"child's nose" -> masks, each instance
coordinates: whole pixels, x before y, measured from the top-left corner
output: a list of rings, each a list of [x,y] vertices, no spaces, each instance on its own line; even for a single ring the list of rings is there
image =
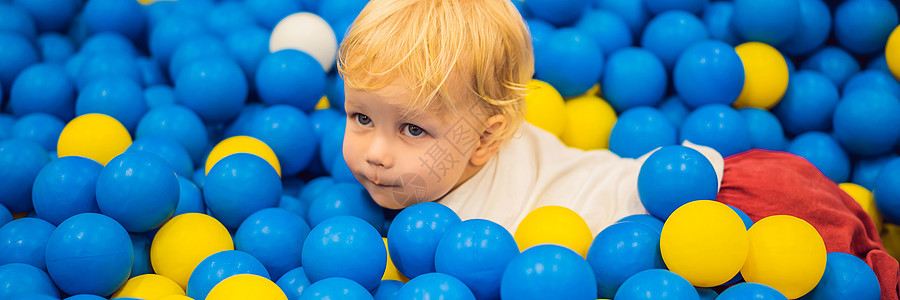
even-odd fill
[[[390,151],[389,142],[385,138],[375,137],[372,141],[367,150],[365,158],[367,162],[372,165],[381,167],[386,168],[391,168],[393,165],[393,156]]]

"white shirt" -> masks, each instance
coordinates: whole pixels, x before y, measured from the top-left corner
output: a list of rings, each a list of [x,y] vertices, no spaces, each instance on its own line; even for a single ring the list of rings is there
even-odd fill
[[[453,210],[464,220],[477,218],[490,220],[503,226],[512,233],[527,214],[537,208],[549,205],[565,206],[578,213],[588,224],[594,236],[618,220],[629,215],[648,213],[638,198],[637,179],[641,165],[649,154],[637,159],[622,158],[607,150],[585,151],[565,146],[556,136],[526,122],[510,142],[495,154],[478,173],[439,201]],[[695,145],[686,141],[683,145],[696,149],[709,159],[715,169],[720,185],[725,162],[721,155],[711,148]]]

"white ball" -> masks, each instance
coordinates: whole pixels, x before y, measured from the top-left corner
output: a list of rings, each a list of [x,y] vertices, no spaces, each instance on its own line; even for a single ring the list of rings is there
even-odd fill
[[[329,24],[323,19],[315,14],[307,12],[299,12],[288,16],[281,20],[274,28],[270,37],[269,50],[273,53],[285,49],[293,49],[305,52],[315,58],[322,66],[326,73],[330,70],[335,62],[338,46],[335,33]]]

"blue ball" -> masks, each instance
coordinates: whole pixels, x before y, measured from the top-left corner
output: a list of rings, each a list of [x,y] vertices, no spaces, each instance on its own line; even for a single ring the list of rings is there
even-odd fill
[[[835,109],[833,123],[836,140],[850,153],[868,156],[885,154],[891,152],[900,139],[900,114],[900,100],[887,92],[879,90],[859,90],[849,94],[845,94]]]
[[[626,22],[623,18],[609,10],[589,10],[584,15],[574,26],[580,29],[593,38],[603,53],[612,53],[618,50],[633,45],[633,37],[631,30]]]
[[[51,279],[46,272],[31,265],[19,263],[11,263],[9,264],[0,264],[0,286],[5,287],[0,290],[0,298],[7,299],[21,299],[27,296],[36,294],[43,295],[58,299],[59,292]]]
[[[41,32],[50,31],[64,31],[70,24],[73,19],[81,9],[82,1],[64,0],[11,0],[14,5],[21,7],[30,13],[34,18],[37,30]]]
[[[801,8],[798,0],[734,0],[734,14],[732,18],[732,25],[738,34],[747,41],[759,41],[776,47],[789,40],[800,27]]]
[[[338,153],[342,153],[344,136],[346,126],[347,118],[344,117],[330,124],[328,128],[324,128],[321,140],[319,144],[319,153],[320,161],[328,173],[330,173],[336,157]]]
[[[4,140],[8,138],[12,135],[12,128],[14,125],[16,120],[13,116],[6,114],[0,113],[0,140]]]
[[[346,163],[345,159],[342,152],[338,152],[334,160],[330,169],[330,173],[331,177],[336,181],[334,182],[355,183],[353,184],[359,183],[355,176]]]
[[[432,202],[424,202],[409,206],[401,211],[393,220],[387,232],[387,241],[392,261],[399,271],[408,278],[413,278],[422,274],[435,272],[435,252],[440,241],[445,232],[462,221],[458,215],[449,208],[441,204]]]
[[[624,19],[629,26],[632,34],[636,37],[639,37],[643,30],[650,16],[648,8],[644,5],[644,1],[632,1],[610,0],[593,0],[593,6],[596,8],[609,10],[615,13]]]
[[[716,1],[708,4],[704,10],[702,15],[702,19],[707,28],[710,38],[722,41],[730,45],[738,45],[742,40],[731,24],[734,14],[734,3],[729,1]]]
[[[710,1],[708,0],[679,0],[675,1],[669,0],[644,0],[644,2],[651,14],[658,14],[672,10],[680,10],[689,12],[698,15],[709,5]]]
[[[739,112],[728,106],[721,104],[708,104],[696,109],[687,116],[680,129],[680,140],[686,140],[696,144],[712,147],[725,157],[751,149],[751,140],[748,125]]]
[[[733,47],[723,42],[714,40],[707,40],[698,42],[686,48],[675,64],[673,74],[675,88],[681,98],[688,107],[695,108],[705,105],[716,103],[730,105],[738,98],[744,86],[744,65]]]
[[[540,19],[530,18],[532,19],[526,19],[526,24],[531,34],[532,42],[535,49],[542,46],[542,44],[557,30],[554,26]],[[583,30],[587,30],[582,26],[576,26]],[[591,33],[587,31],[585,32]]]
[[[367,0],[337,0],[325,1],[319,0],[319,4],[313,6],[317,7],[317,13],[333,27],[334,29],[336,24],[342,23],[349,19],[351,21],[356,19],[357,15],[361,12],[368,2]],[[342,42],[339,38],[337,42]]]
[[[69,37],[55,32],[47,32],[38,37],[36,41],[41,53],[41,56],[44,62],[53,63],[59,65],[63,65],[69,57],[73,55],[75,51],[75,44]]]
[[[881,288],[876,274],[866,262],[855,256],[850,254],[838,252],[827,253],[827,259],[825,272],[818,284],[815,288],[803,297],[803,299],[815,300],[836,299],[845,299],[850,298],[862,300],[875,300],[881,298]]]
[[[173,55],[176,49],[181,43],[202,35],[206,33],[207,29],[203,23],[196,19],[173,14],[155,25],[150,31],[148,43],[149,51],[159,64],[163,66],[168,66]]]
[[[380,234],[371,224],[359,218],[350,216],[337,216],[324,221],[312,229],[304,243],[301,252],[301,261],[305,272],[311,283],[315,283],[329,277],[343,277],[355,281],[368,290],[374,289],[381,279],[385,271],[387,260],[387,253]]]
[[[109,54],[98,54],[86,55],[81,67],[78,72],[78,76],[76,81],[78,89],[83,91],[87,85],[100,78],[113,76],[124,77],[130,79],[139,85],[143,82],[141,71],[135,58],[131,55],[120,53],[113,53]]]
[[[217,34],[222,37],[225,37],[232,33],[244,28],[256,26],[256,21],[254,15],[246,9],[244,3],[238,2],[222,2],[216,4],[205,17],[205,22],[209,30]]]
[[[746,229],[750,229],[754,223],[752,220],[746,213],[739,209],[731,205],[726,204],[726,205],[738,214],[744,224]],[[740,274],[736,275],[740,277]]]
[[[206,207],[200,189],[186,177],[178,176],[179,188],[179,197],[178,204],[173,215],[174,216],[187,213],[206,213]]]
[[[211,123],[226,121],[236,118],[247,99],[248,91],[247,79],[239,65],[231,59],[220,57],[210,57],[195,61],[185,67],[179,74],[175,82],[176,97],[179,103],[193,110],[204,120]]]
[[[188,152],[183,146],[173,139],[159,136],[147,136],[136,139],[128,148],[127,151],[142,151],[154,154],[165,160],[173,169],[178,176],[190,176],[193,171],[193,163]]]
[[[787,147],[786,151],[797,155],[803,157],[815,166],[827,177],[837,183],[846,182],[849,177],[850,171],[850,161],[848,155],[840,145],[830,135],[816,131],[811,131],[802,134],[794,138]]]
[[[618,112],[622,112],[638,106],[656,106],[662,99],[666,92],[668,78],[665,66],[655,54],[645,49],[634,47],[628,47],[612,53],[607,59],[605,74],[601,83],[604,99]]]
[[[624,217],[615,223],[633,222],[641,224],[655,230],[655,232],[662,234],[661,233],[664,222],[659,219],[651,215],[647,214],[635,214]]]
[[[677,60],[683,51],[695,43],[709,38],[709,35],[703,22],[694,15],[690,13],[682,11],[668,11],[654,17],[647,25],[643,33],[641,40],[641,46],[655,54],[670,71],[673,68]]]
[[[309,114],[310,120],[312,123],[316,139],[320,142],[324,134],[328,128],[330,128],[338,122],[345,122],[346,115],[343,110],[331,109],[317,109]]]
[[[12,85],[10,92],[9,109],[15,116],[22,116],[29,113],[40,112],[51,114],[63,120],[69,120],[74,117],[76,93],[75,85],[61,66],[49,63],[38,63],[25,68]]]
[[[875,57],[870,60],[866,66],[867,71],[868,70],[880,70],[889,73],[891,72],[890,68],[887,65],[885,54],[882,53]]]
[[[751,147],[757,149],[763,149],[777,151],[783,150],[787,143],[782,126],[776,117],[768,111],[757,108],[745,108],[738,111],[743,117],[747,124],[752,124],[752,126],[748,126],[751,142]]]
[[[173,87],[163,84],[155,85],[149,86],[143,91],[144,100],[149,109],[153,109],[159,107],[167,105],[171,105],[176,103],[175,95]]]
[[[144,137],[154,136],[174,139],[184,147],[190,155],[192,162],[200,162],[205,161],[206,150],[208,152],[209,135],[206,127],[197,114],[181,105],[166,105],[149,110],[142,118],[138,124],[135,136],[138,140]]]
[[[101,54],[125,54],[134,57],[138,55],[138,51],[133,43],[127,37],[115,32],[100,32],[92,35],[85,40],[84,40],[79,49],[78,53],[87,56]]]
[[[834,82],[824,75],[816,71],[804,70],[790,75],[789,84],[783,99],[771,110],[781,122],[785,131],[790,134],[795,135],[810,131],[829,131],[832,127],[832,121],[835,108],[839,104],[840,97]]]
[[[757,283],[749,283],[745,282],[730,287],[721,293],[717,299],[727,300],[748,299],[771,300],[788,300],[785,296],[775,289],[765,285]]]
[[[810,70],[814,70],[820,72],[833,81],[837,88],[841,88],[844,84],[851,76],[860,71],[860,66],[856,59],[844,50],[834,46],[826,46],[809,57],[800,65],[801,69]]]
[[[589,35],[576,28],[563,28],[556,31],[551,35],[535,51],[536,58],[535,69],[536,78],[551,84],[565,97],[577,96],[584,93],[599,82],[603,73],[604,61],[603,52]]]
[[[95,197],[97,178],[103,166],[95,161],[79,156],[67,156],[50,161],[37,175],[34,182],[32,197],[35,211],[39,217],[57,226],[68,218],[81,213],[99,213],[100,211]]]
[[[209,256],[202,260],[194,269],[191,273],[186,290],[186,295],[194,299],[205,299],[207,295],[214,286],[223,280],[231,276],[241,274],[251,274],[260,276],[270,279],[269,274],[263,264],[253,256],[245,252],[234,250],[229,250],[216,253]]]
[[[592,268],[595,276],[600,298],[612,299],[621,285],[630,277],[642,271],[650,269],[665,269],[659,248],[660,232],[639,222],[619,222],[604,229],[594,238],[587,255],[587,261]]]
[[[143,85],[147,87],[158,85],[170,85],[169,78],[165,76],[159,64],[151,58],[142,56],[137,58],[136,62],[140,71]],[[174,103],[174,99],[173,101],[170,103]]]
[[[399,290],[403,287],[404,283],[399,281],[393,280],[382,280],[376,288],[372,293],[375,300],[397,300],[399,296]]]
[[[0,203],[0,227],[1,227],[14,219],[12,215],[8,209]]]
[[[235,249],[242,251],[254,256],[265,266],[272,278],[279,278],[287,272],[300,266],[301,250],[304,242],[310,231],[310,227],[303,218],[289,211],[279,208],[267,208],[250,215],[239,227],[234,237]]]
[[[874,187],[874,183],[876,178],[884,166],[898,156],[895,154],[890,154],[888,155],[871,158],[858,159],[853,165],[851,177],[851,182],[859,185],[871,191]]]
[[[128,279],[134,260],[134,251],[132,242],[127,232],[121,225],[111,218],[103,215],[92,213],[84,213],[72,217],[61,223],[51,235],[46,245],[46,259],[49,275],[62,291],[70,295],[86,293],[104,296],[108,296],[118,289]]]
[[[127,230],[131,232],[145,232],[159,227],[172,216],[178,203],[179,195],[179,185],[175,171],[166,160],[150,152],[131,150],[113,158],[100,172],[97,178],[96,197],[101,212],[117,221]]]
[[[45,271],[47,269],[45,257],[46,247],[49,237],[56,227],[48,222],[41,219],[26,217],[9,222],[0,228],[0,265],[12,263],[22,263],[30,265]]]
[[[332,76],[328,76],[326,84],[325,95],[330,105],[330,106],[334,108],[327,111],[332,111],[345,112],[344,104],[345,100],[344,89],[344,82],[339,75],[336,74]]]
[[[676,144],[677,140],[677,129],[665,115],[655,108],[645,106],[641,106],[630,109],[619,115],[610,133],[609,148],[612,152],[622,157],[633,158],[637,158],[659,147],[667,146]]]
[[[311,284],[302,267],[297,267],[287,272],[279,278],[277,279],[276,283],[286,295],[290,299],[298,299],[305,289],[311,285]]]
[[[680,128],[681,125],[689,112],[689,110],[680,97],[676,96],[671,96],[663,101],[657,106],[660,111],[671,121],[676,128]]]
[[[77,116],[92,113],[98,113],[107,115],[112,117],[119,121],[130,132],[134,132],[139,122],[148,109],[144,101],[141,86],[133,80],[126,77],[102,77],[94,80],[87,84],[79,94],[75,104],[75,112]]]
[[[663,147],[649,156],[640,169],[637,181],[639,197],[644,206],[650,214],[662,220],[666,220],[673,211],[684,204],[696,200],[715,199],[718,187],[718,179],[712,164],[698,151],[688,147],[675,145]]]
[[[821,0],[798,0],[800,11],[798,26],[795,34],[779,47],[784,53],[792,55],[800,55],[807,54],[816,49],[824,43],[828,37],[831,30],[832,22],[830,10],[826,4]]]
[[[662,300],[671,299],[682,299],[686,300],[699,299],[697,291],[687,280],[676,274],[670,271],[662,269],[652,269],[639,272],[624,281],[616,293],[615,299],[622,300],[653,299],[658,299]]]
[[[307,183],[300,192],[298,196],[298,200],[308,206],[316,199],[318,199],[320,194],[329,189],[335,182],[332,178],[325,176],[321,177],[318,177],[308,182]]]
[[[296,107],[306,112],[312,111],[321,97],[325,94],[326,80],[326,75],[320,64],[310,55],[298,50],[286,49],[268,55],[261,61],[255,74],[255,82],[261,101],[269,105],[280,104],[288,104]]]
[[[143,234],[130,234],[134,251],[134,262],[129,277],[130,278],[146,274],[152,274],[153,272],[150,257],[150,249],[151,241]]]
[[[412,299],[416,300],[437,299],[445,299],[474,300],[477,298],[462,281],[450,275],[441,273],[427,273],[414,278],[402,286],[397,293],[397,299]],[[500,299],[498,298],[483,298],[486,299]],[[519,300],[525,298],[515,298]]]
[[[900,159],[896,158],[885,164],[875,179],[872,190],[874,195],[874,199],[877,209],[883,216],[885,221],[891,223],[895,224],[900,221],[900,185],[895,184],[900,180]]]
[[[75,295],[64,299],[67,300],[103,300],[107,299],[96,295],[86,294],[83,294],[79,295]]]
[[[225,41],[229,51],[234,60],[239,64],[245,75],[247,75],[249,84],[255,82],[253,77],[262,59],[269,54],[269,37],[271,32],[258,26],[248,26],[234,32],[225,37]]]
[[[267,107],[260,103],[249,103],[243,107],[238,117],[231,121],[227,126],[224,133],[224,137],[231,137],[241,135],[249,135],[251,130],[251,123],[257,118],[255,117]]]
[[[336,183],[328,187],[311,202],[308,209],[307,220],[310,226],[314,227],[328,219],[337,216],[352,216],[357,217],[366,221],[376,228],[380,228],[385,220],[382,208],[375,203],[364,188],[358,183]]]
[[[39,172],[50,159],[47,152],[39,145],[30,141],[18,139],[7,139],[0,142],[0,178],[4,178],[0,182],[0,203],[12,212],[27,212],[33,210],[32,193],[32,187]]]
[[[0,32],[0,91],[6,91],[8,94],[15,78],[27,67],[39,62],[38,50],[35,47],[27,38],[17,33],[11,32]]]
[[[698,296],[699,294],[699,299],[704,300],[715,300],[718,296],[719,294],[715,292],[716,291],[710,288],[697,288]]]
[[[31,141],[40,144],[46,151],[56,151],[59,136],[66,124],[56,117],[45,113],[30,113],[18,119],[12,129],[12,138],[18,138]]]
[[[511,234],[502,226],[492,221],[480,219],[470,219],[455,225],[448,230],[440,240],[435,250],[435,270],[440,273],[450,275],[464,283],[478,299],[500,299],[500,286],[503,273],[507,265],[519,252],[516,242]]]
[[[192,38],[183,42],[176,47],[174,51],[168,66],[168,70],[169,78],[176,79],[182,70],[188,65],[198,60],[211,57],[229,58],[229,54],[226,45],[222,39],[215,35],[211,34],[204,34]]]
[[[501,298],[506,299],[594,299],[597,295],[597,283],[591,267],[585,259],[572,250],[562,246],[551,244],[544,244],[531,247],[514,257],[503,272],[501,286]]]
[[[211,0],[194,0],[190,1],[176,2],[178,3],[172,7],[172,15],[177,15],[192,18],[199,19],[207,14],[215,5],[215,1]]]
[[[884,49],[888,37],[898,25],[898,14],[896,6],[891,1],[881,0],[864,0],[860,1],[846,1],[837,6],[834,16],[834,35],[839,45],[855,54],[863,55],[872,54]]]
[[[374,299],[368,290],[358,283],[350,279],[339,277],[332,277],[320,280],[308,286],[299,296],[298,300],[357,300]]]
[[[254,154],[242,153],[236,153],[221,159],[211,168],[205,179],[203,194],[207,207],[218,220],[226,227],[230,229],[237,229],[246,218],[255,212],[266,208],[277,206],[282,194],[282,185],[279,176],[273,167],[266,161]]]
[[[281,199],[279,203],[278,207],[289,211],[301,217],[305,218],[308,214],[309,204],[301,201],[295,197],[287,195],[282,195]]]
[[[306,113],[293,106],[287,105],[274,105],[259,112],[247,124],[248,134],[267,144],[276,154],[281,165],[282,173],[286,176],[291,176],[299,173],[306,168],[314,157],[315,151],[318,147],[313,127]]]
[[[114,31],[123,34],[133,41],[137,41],[145,36],[144,34],[146,21],[141,5],[136,1],[102,0],[88,0],[81,14],[81,18],[86,24],[88,29],[92,32]]]
[[[302,7],[300,1],[292,0],[249,0],[244,2],[244,9],[248,10],[255,19],[257,23],[269,29],[274,28],[277,23],[287,16],[302,10]]]
[[[21,7],[4,3],[0,3],[0,30],[17,33],[29,39],[34,39],[36,36],[35,22],[31,15]]]
[[[881,90],[889,93],[900,100],[900,83],[897,79],[893,77],[889,71],[875,70],[865,70],[854,75],[848,79],[843,88],[842,95],[848,95],[859,90]]]
[[[195,184],[198,188],[202,190],[204,185],[206,176],[205,173],[205,169],[204,167],[200,167],[195,170],[191,179]],[[209,210],[207,209],[206,208],[205,212]],[[204,203],[205,205],[205,201],[204,199]]]

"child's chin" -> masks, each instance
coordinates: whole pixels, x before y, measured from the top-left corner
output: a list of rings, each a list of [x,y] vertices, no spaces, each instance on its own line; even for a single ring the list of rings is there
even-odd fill
[[[418,203],[415,199],[398,199],[401,198],[406,198],[404,197],[395,197],[395,195],[390,193],[386,194],[372,194],[372,199],[380,206],[385,208],[397,210],[402,209],[411,205]]]

